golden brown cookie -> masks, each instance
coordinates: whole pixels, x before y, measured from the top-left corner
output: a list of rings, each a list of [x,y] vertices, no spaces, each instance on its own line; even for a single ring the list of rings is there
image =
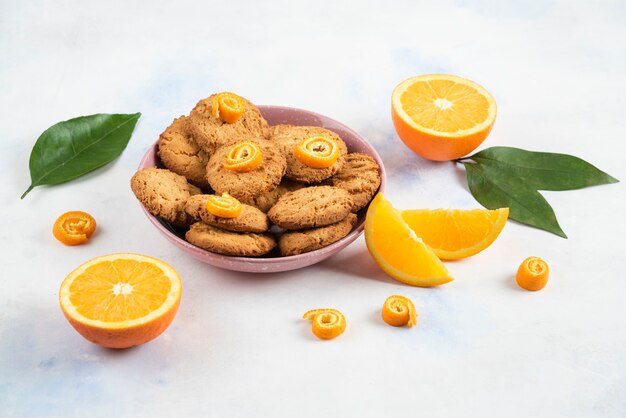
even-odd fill
[[[356,212],[366,206],[379,188],[381,180],[380,175],[380,169],[376,161],[369,155],[358,153],[351,153],[346,155],[344,163],[341,169],[333,176],[324,182],[324,184],[341,188],[349,192],[353,201],[352,212]]]
[[[281,197],[288,192],[298,190],[306,185],[283,178],[280,184],[274,189],[247,201],[245,203],[256,207],[266,214],[278,200]]]
[[[270,128],[270,140],[280,146],[286,158],[287,164],[285,175],[289,179],[310,184],[320,182],[335,174],[340,169],[343,164],[344,157],[347,153],[347,147],[341,138],[335,133],[331,131],[320,127],[308,126],[280,125],[275,125]],[[337,142],[340,152],[340,156],[334,164],[326,168],[315,168],[309,167],[300,162],[294,155],[294,149],[302,140],[317,135],[325,136]]]
[[[284,256],[296,255],[316,250],[329,245],[339,240],[347,235],[357,223],[357,216],[351,212],[342,220],[327,226],[297,231],[290,231],[283,234],[279,239],[278,245],[281,253]]]
[[[276,246],[276,242],[271,235],[250,233],[240,233],[227,231],[219,229],[201,222],[197,222],[192,225],[185,235],[186,240],[194,245],[209,251],[225,255],[236,256],[260,256],[268,253]]]
[[[218,117],[212,116],[212,102],[215,94],[199,101],[189,115],[189,127],[194,139],[201,148],[210,155],[220,146],[225,144],[230,141],[243,137],[255,137],[266,138],[268,133],[268,124],[261,114],[257,107],[248,100],[244,99],[245,105],[245,109],[243,115],[237,122],[230,124],[223,121]]]
[[[226,218],[218,217],[210,213],[206,208],[207,199],[211,195],[194,195],[189,198],[185,204],[184,209],[191,217],[197,220],[201,220],[207,224],[225,230],[239,232],[248,232],[259,233],[266,232],[270,227],[267,215],[255,207],[243,203],[240,215],[234,218]]]
[[[188,117],[182,116],[173,121],[173,122],[160,136],[158,142],[158,155],[164,166],[173,172],[181,175],[187,178],[189,182],[203,188],[208,189],[208,183],[205,177],[207,164],[209,159],[207,154],[201,149],[188,132],[187,125]]]
[[[186,226],[190,224],[193,219],[184,211],[184,204],[191,195],[200,194],[201,190],[199,188],[188,183],[185,177],[164,169],[150,168],[145,168],[135,173],[131,179],[130,185],[133,192],[137,198],[152,215],[157,216],[177,226]]]
[[[244,203],[264,193],[275,189],[280,183],[286,167],[285,158],[279,148],[266,139],[250,138],[243,138],[240,140],[234,141],[218,148],[211,157],[207,166],[206,177],[210,185],[217,194],[228,193]],[[259,146],[263,158],[260,166],[252,171],[244,172],[232,171],[224,167],[230,147],[245,140],[253,142]]]
[[[282,228],[291,230],[318,227],[332,224],[343,219],[350,213],[353,203],[348,192],[343,189],[329,186],[315,186],[304,188],[288,193],[281,197],[268,213],[270,220]]]

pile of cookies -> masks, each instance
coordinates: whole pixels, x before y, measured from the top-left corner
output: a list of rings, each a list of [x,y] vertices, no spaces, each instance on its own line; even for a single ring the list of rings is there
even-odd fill
[[[277,247],[281,256],[295,255],[315,250],[334,243],[348,234],[357,222],[356,212],[368,205],[380,185],[380,168],[371,156],[359,153],[349,153],[345,143],[336,133],[320,127],[285,125],[269,126],[256,106],[241,96],[225,92],[212,95],[200,101],[189,114],[178,118],[161,134],[158,143],[158,156],[164,168],[147,168],[139,171],[131,178],[131,190],[149,212],[182,230],[187,242],[209,251],[230,256],[260,256],[268,254]]]

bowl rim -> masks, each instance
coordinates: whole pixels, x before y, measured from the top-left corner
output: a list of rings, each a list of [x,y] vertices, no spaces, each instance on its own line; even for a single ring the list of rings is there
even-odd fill
[[[198,255],[210,258],[231,260],[235,263],[244,263],[252,265],[268,265],[293,262],[297,260],[309,258],[314,254],[320,251],[327,253],[332,253],[333,249],[347,246],[359,237],[364,230],[365,218],[347,235],[334,243],[319,249],[304,253],[290,256],[258,257],[230,256],[209,251],[193,245],[176,234],[163,224],[162,220],[148,212],[144,205],[138,202],[140,207],[153,225],[166,237]],[[331,122],[358,139],[366,145],[368,149],[367,155],[375,159],[378,165],[381,182],[376,193],[384,192],[386,188],[386,174],[382,159],[372,144],[351,128],[333,118],[308,110],[293,107],[273,105],[256,105],[262,113],[267,111],[301,112]],[[156,152],[158,144],[158,138],[147,150],[142,158],[138,167],[139,170],[152,167],[148,162],[151,158],[157,157]],[[369,205],[360,210],[365,210]],[[332,131],[330,127],[324,127]]]

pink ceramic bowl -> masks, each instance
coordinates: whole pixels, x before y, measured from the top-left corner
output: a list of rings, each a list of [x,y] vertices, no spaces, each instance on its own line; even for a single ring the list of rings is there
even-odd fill
[[[305,267],[319,262],[337,253],[357,239],[364,229],[364,223],[367,207],[358,212],[358,222],[355,228],[344,238],[324,248],[299,255],[283,257],[273,253],[264,257],[243,257],[225,256],[207,251],[193,245],[184,240],[184,234],[177,230],[166,222],[150,214],[142,205],[141,207],[150,221],[170,242],[197,259],[208,264],[225,269],[244,272],[263,273],[286,271]],[[358,152],[367,154],[373,157],[379,165],[381,170],[381,183],[379,191],[385,191],[386,175],[382,160],[376,151],[367,141],[354,131],[343,124],[325,116],[309,111],[293,108],[278,106],[257,106],[270,125],[285,124],[320,126],[335,132],[345,141],[349,152]],[[161,167],[156,151],[157,147],[156,142],[146,153],[140,164],[139,169],[151,167]]]

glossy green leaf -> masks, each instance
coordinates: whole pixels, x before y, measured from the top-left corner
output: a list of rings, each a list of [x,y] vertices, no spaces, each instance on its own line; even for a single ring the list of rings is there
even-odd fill
[[[55,124],[42,133],[32,149],[29,164],[31,180],[31,184],[20,198],[24,198],[35,186],[60,184],[74,179],[105,165],[118,157],[128,144],[141,113],[134,114],[98,114],[79,117]]]
[[[466,170],[469,189],[478,202],[488,209],[495,209],[505,207],[509,208],[509,217],[521,223],[551,232],[563,238],[568,238],[559,225],[553,209],[539,192],[525,185],[514,178],[503,176],[501,171],[480,163],[464,163]]]
[[[483,167],[487,166],[497,169],[502,173],[497,177],[505,177],[516,180],[520,184],[538,190],[560,191],[578,189],[591,186],[618,182],[618,180],[587,162],[577,157],[571,155],[555,153],[533,152],[517,148],[507,147],[491,147],[469,157],[463,158],[462,161],[472,160]]]

